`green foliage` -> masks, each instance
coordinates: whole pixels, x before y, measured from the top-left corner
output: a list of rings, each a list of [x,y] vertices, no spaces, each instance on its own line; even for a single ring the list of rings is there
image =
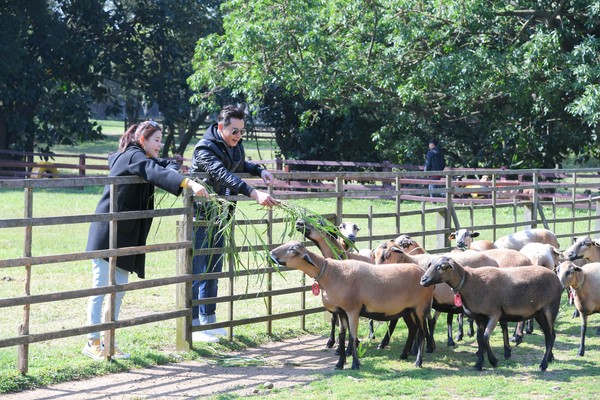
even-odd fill
[[[381,158],[403,163],[422,164],[428,137],[441,137],[451,166],[492,167],[552,167],[561,163],[570,151],[585,157],[597,157],[595,127],[598,121],[598,102],[594,99],[598,75],[597,23],[598,2],[553,3],[546,5],[531,0],[508,5],[499,1],[467,1],[422,2],[414,0],[369,2],[312,0],[273,2],[265,0],[229,0],[222,7],[224,32],[199,40],[195,56],[195,74],[189,79],[193,89],[208,88],[213,94],[226,88],[246,96],[249,102],[266,105],[267,112],[280,111],[270,122],[281,130],[278,142],[284,155],[291,158],[319,157],[323,146],[337,145],[331,156],[341,158],[338,148],[359,147],[372,155],[366,140],[356,146],[356,135],[333,135],[335,124],[353,114],[365,122],[351,126],[375,142]]]
[[[52,2],[38,0],[25,2],[10,0],[3,2],[0,17],[0,49],[3,55],[0,69],[0,149],[27,151],[39,150],[48,151],[55,144],[68,144],[100,137],[100,129],[89,121],[89,106],[93,98],[102,95],[98,88],[99,76],[92,71],[104,68],[101,53],[103,41],[102,34],[106,19],[100,2]]]

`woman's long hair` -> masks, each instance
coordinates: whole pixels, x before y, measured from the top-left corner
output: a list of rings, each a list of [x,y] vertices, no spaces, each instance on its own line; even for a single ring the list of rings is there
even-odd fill
[[[140,145],[140,139],[142,136],[147,139],[149,137],[157,131],[161,131],[161,129],[157,122],[152,120],[148,120],[143,122],[139,124],[134,124],[130,126],[127,130],[121,137],[119,141],[119,151],[122,152],[126,150],[130,145],[135,144]]]

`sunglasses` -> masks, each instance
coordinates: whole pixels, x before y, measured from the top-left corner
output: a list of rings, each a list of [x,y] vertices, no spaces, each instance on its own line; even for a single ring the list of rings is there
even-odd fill
[[[158,128],[159,128],[159,126],[157,122],[153,120],[149,120],[145,122],[148,122],[146,123],[153,127]]]
[[[244,129],[239,129],[235,128],[231,130],[231,134],[235,136],[240,136],[245,134],[246,132],[246,130]]]

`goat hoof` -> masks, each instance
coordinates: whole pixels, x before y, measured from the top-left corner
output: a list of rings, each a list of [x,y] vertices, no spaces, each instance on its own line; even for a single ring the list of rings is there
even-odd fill
[[[575,310],[572,314],[572,318],[574,318],[579,317],[579,313],[578,310]]]
[[[511,350],[509,349],[504,351],[504,358],[508,360],[509,359],[511,358]]]
[[[453,347],[457,344],[453,341],[455,340],[448,340],[447,345],[449,347]]]
[[[335,340],[331,341],[333,340],[328,340],[328,342],[326,344],[326,348],[332,348],[334,346],[335,342]]]
[[[523,341],[523,336],[519,335],[515,336],[513,336],[510,340],[510,341],[515,343],[515,345],[518,345],[522,343]]]
[[[482,365],[476,364],[474,367],[474,369],[478,371],[482,371]]]
[[[334,370],[343,370],[344,368],[343,364],[342,366],[336,365],[334,368]]]
[[[461,341],[463,339],[463,335],[458,335],[455,337],[456,341]]]
[[[386,345],[380,344],[377,346],[377,350],[380,350],[385,349]]]
[[[596,330],[596,335],[600,335],[600,328],[598,328],[597,332]]]
[[[400,359],[405,360],[408,358],[408,354],[403,353],[403,354],[400,355]]]

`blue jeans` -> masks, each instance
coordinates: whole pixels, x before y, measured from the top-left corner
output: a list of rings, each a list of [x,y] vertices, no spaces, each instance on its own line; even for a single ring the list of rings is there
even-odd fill
[[[194,236],[195,249],[218,248],[223,248],[224,242],[224,238],[221,234],[209,237],[209,232],[212,236],[218,231],[218,227],[208,228],[200,225],[196,230]],[[221,272],[223,264],[223,254],[205,254],[203,255],[195,255],[193,258],[193,274],[199,274],[217,272]],[[209,280],[193,281],[192,286],[192,293],[193,299],[202,299],[217,296],[218,286],[218,280],[214,279]],[[216,304],[205,304],[198,306],[192,306],[192,319],[198,319],[199,315],[206,316],[211,316],[215,314],[216,308]]]
[[[93,259],[92,262],[93,288],[105,286],[108,286],[109,278],[109,263],[103,259]],[[102,323],[103,311],[102,313],[104,299],[107,295],[97,295],[95,296],[90,296],[88,303],[88,324],[91,325]],[[116,284],[125,284],[128,282],[129,272],[117,267],[115,274],[115,278]],[[115,308],[115,319],[117,321],[125,291],[116,293]],[[89,339],[100,339],[100,332],[93,332],[87,335]]]

